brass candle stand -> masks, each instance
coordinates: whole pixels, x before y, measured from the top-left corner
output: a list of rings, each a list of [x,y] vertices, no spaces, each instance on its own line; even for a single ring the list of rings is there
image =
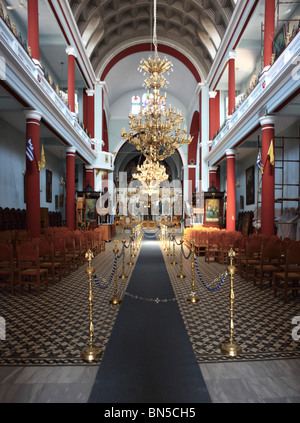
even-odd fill
[[[173,261],[170,263],[175,266],[176,265],[178,264],[175,259],[175,238],[174,229],[173,232],[172,236],[173,244]]]
[[[200,301],[199,297],[195,294],[195,264],[194,260],[195,254],[195,242],[192,238],[191,243],[191,267],[192,281],[192,285],[191,289],[192,289],[191,295],[187,298],[187,301],[194,304],[198,303]]]
[[[124,280],[128,278],[128,277],[125,273],[125,245],[126,243],[125,234],[123,231],[123,237],[122,241],[123,245],[122,262],[122,274],[118,277],[123,280]]]
[[[180,244],[180,272],[177,276],[177,278],[181,279],[185,279],[186,277],[187,276],[183,274],[183,258],[182,245],[184,241],[183,237],[182,239],[181,237]]]
[[[234,357],[242,353],[242,348],[238,344],[233,341],[234,333],[234,301],[235,297],[234,292],[234,276],[236,269],[233,262],[235,256],[235,252],[231,249],[228,254],[230,261],[228,268],[228,272],[230,276],[231,285],[230,290],[230,337],[229,341],[222,343],[220,347],[222,353]]]
[[[114,295],[109,301],[109,303],[113,305],[117,305],[121,303],[123,301],[117,295],[117,260],[116,260],[115,260],[116,265],[115,266],[114,285]],[[118,240],[114,240],[115,246],[115,247],[113,250],[115,257],[117,259],[117,255],[119,251],[118,247],[117,249]]]
[[[86,259],[88,259],[88,266],[86,272],[89,278],[89,318],[90,322],[89,329],[89,345],[82,350],[81,355],[82,359],[88,362],[92,362],[100,358],[101,354],[101,350],[97,347],[93,345],[93,336],[94,332],[93,317],[93,303],[92,282],[92,278],[94,274],[95,270],[92,266],[92,260],[94,256],[91,250],[88,250],[85,256]]]

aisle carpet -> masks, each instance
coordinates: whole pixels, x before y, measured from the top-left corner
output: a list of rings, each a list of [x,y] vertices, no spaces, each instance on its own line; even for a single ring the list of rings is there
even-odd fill
[[[177,304],[174,300],[174,294],[159,245],[156,241],[146,239],[143,243],[139,257],[128,287],[130,295],[125,296],[100,365],[90,397],[89,402],[108,403],[193,403],[210,402],[210,398],[191,345]],[[164,301],[151,301],[156,298]]]

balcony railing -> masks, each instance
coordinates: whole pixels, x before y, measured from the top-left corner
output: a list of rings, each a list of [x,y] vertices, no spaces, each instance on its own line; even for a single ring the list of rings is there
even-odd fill
[[[83,142],[87,146],[92,149],[92,142],[89,136],[79,123],[77,117],[71,111],[68,105],[63,100],[60,94],[57,85],[55,88],[51,79],[40,65],[35,63],[30,56],[30,50],[27,46],[27,42],[23,40],[17,31],[15,25],[11,23],[8,18],[4,19],[0,15],[0,42],[15,56],[23,70],[39,83],[40,90],[45,94],[55,107],[55,108],[75,130],[78,136]]]
[[[269,70],[261,75],[256,86],[235,110],[231,117],[226,119],[218,132],[214,137],[211,144],[212,150],[219,144],[220,144],[230,131],[238,125],[244,115],[254,109],[258,104],[264,91],[268,90],[276,82],[278,75],[282,73],[287,67],[295,64],[295,61],[300,60],[300,32],[298,32],[275,62],[273,64]],[[275,96],[276,87],[274,86],[274,94]]]

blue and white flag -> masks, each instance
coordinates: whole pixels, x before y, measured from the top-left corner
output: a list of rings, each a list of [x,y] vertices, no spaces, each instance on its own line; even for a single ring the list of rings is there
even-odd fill
[[[263,171],[263,166],[260,152],[259,150],[258,154],[256,164],[261,174]]]
[[[30,136],[27,144],[26,152],[26,156],[30,162],[34,161],[34,149],[31,138]]]

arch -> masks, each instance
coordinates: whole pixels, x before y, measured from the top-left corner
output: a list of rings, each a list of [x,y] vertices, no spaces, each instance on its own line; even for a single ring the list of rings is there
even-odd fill
[[[192,119],[190,130],[190,134],[193,138],[193,140],[189,146],[188,149],[188,165],[191,166],[196,166],[197,164],[197,153],[199,134],[199,113],[200,112],[196,111],[195,112]],[[196,167],[189,167],[189,180],[191,181],[192,191],[192,193],[195,189],[196,183]]]
[[[127,48],[123,50],[114,56],[106,66],[101,75],[100,80],[104,81],[108,73],[119,61],[132,54],[139,53],[146,51],[152,51],[153,48],[151,43],[140,43],[142,44],[137,44]],[[161,44],[159,47],[159,52],[165,54],[170,55],[174,57],[183,63],[190,71],[196,79],[197,83],[201,83],[201,77],[198,71],[195,66],[190,59],[180,52],[172,47],[165,45]]]
[[[102,148],[102,151],[109,152],[109,142],[108,135],[107,122],[105,110],[103,110],[102,115],[102,130],[103,134],[102,135],[102,139],[104,142],[104,144]]]

